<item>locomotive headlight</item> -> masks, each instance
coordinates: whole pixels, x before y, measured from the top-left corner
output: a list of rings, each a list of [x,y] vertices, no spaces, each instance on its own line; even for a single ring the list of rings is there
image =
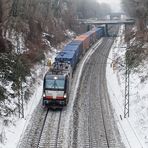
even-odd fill
[[[55,75],[54,80],[57,80],[59,78],[56,76]]]
[[[64,94],[64,98],[67,98],[67,96],[68,95]]]
[[[44,92],[43,97],[46,97],[45,93]]]

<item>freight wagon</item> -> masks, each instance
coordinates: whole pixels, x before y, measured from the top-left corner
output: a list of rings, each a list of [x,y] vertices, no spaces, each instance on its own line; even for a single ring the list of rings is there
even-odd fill
[[[43,97],[42,101],[43,106],[47,106],[53,108],[61,108],[67,105],[69,98],[69,97],[72,75],[77,65],[77,64],[81,58],[94,43],[102,37],[104,36],[104,32],[105,32],[103,27],[99,27],[101,28],[93,28],[93,30],[91,30],[77,37],[64,47],[63,51],[58,54],[55,58],[55,62],[53,64],[51,68],[46,74],[44,78],[43,93]]]

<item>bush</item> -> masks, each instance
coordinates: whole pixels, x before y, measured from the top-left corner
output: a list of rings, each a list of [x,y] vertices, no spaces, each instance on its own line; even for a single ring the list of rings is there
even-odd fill
[[[6,94],[6,89],[1,86],[0,87],[0,101],[2,101],[6,99],[7,98],[5,94]]]
[[[135,48],[128,50],[126,53],[126,57],[127,63],[130,69],[133,69],[137,67],[138,65],[139,67],[139,65],[142,61],[143,60],[147,57],[148,53],[148,51],[146,54],[145,50],[146,51],[144,48]]]

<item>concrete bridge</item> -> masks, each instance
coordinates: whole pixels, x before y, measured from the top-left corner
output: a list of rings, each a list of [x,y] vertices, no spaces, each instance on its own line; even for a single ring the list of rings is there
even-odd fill
[[[87,20],[80,19],[77,21],[79,21],[86,24],[91,24],[98,25],[109,24],[107,25],[112,24],[132,24],[130,25],[135,24],[135,20],[131,19],[121,20],[89,20],[85,19]]]
[[[105,27],[106,36],[108,36],[108,25],[120,25],[124,24],[125,25],[125,29],[128,25],[134,25],[135,24],[135,20],[131,19],[119,20],[98,20],[84,19],[78,19],[79,22],[86,24],[89,26],[92,25],[104,25]]]

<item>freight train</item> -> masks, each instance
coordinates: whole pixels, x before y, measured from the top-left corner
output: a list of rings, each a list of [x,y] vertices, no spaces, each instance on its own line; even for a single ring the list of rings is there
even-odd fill
[[[62,52],[58,52],[60,53],[55,57],[55,61],[52,65],[50,69],[46,74],[44,78],[43,89],[43,95],[42,102],[43,106],[47,106],[53,108],[62,108],[67,105],[69,100],[69,96],[71,84],[72,76],[77,64],[81,58],[92,45],[98,40],[102,37],[103,37],[105,33],[103,27],[97,27],[99,28],[94,28],[91,30],[77,37],[65,46]]]

